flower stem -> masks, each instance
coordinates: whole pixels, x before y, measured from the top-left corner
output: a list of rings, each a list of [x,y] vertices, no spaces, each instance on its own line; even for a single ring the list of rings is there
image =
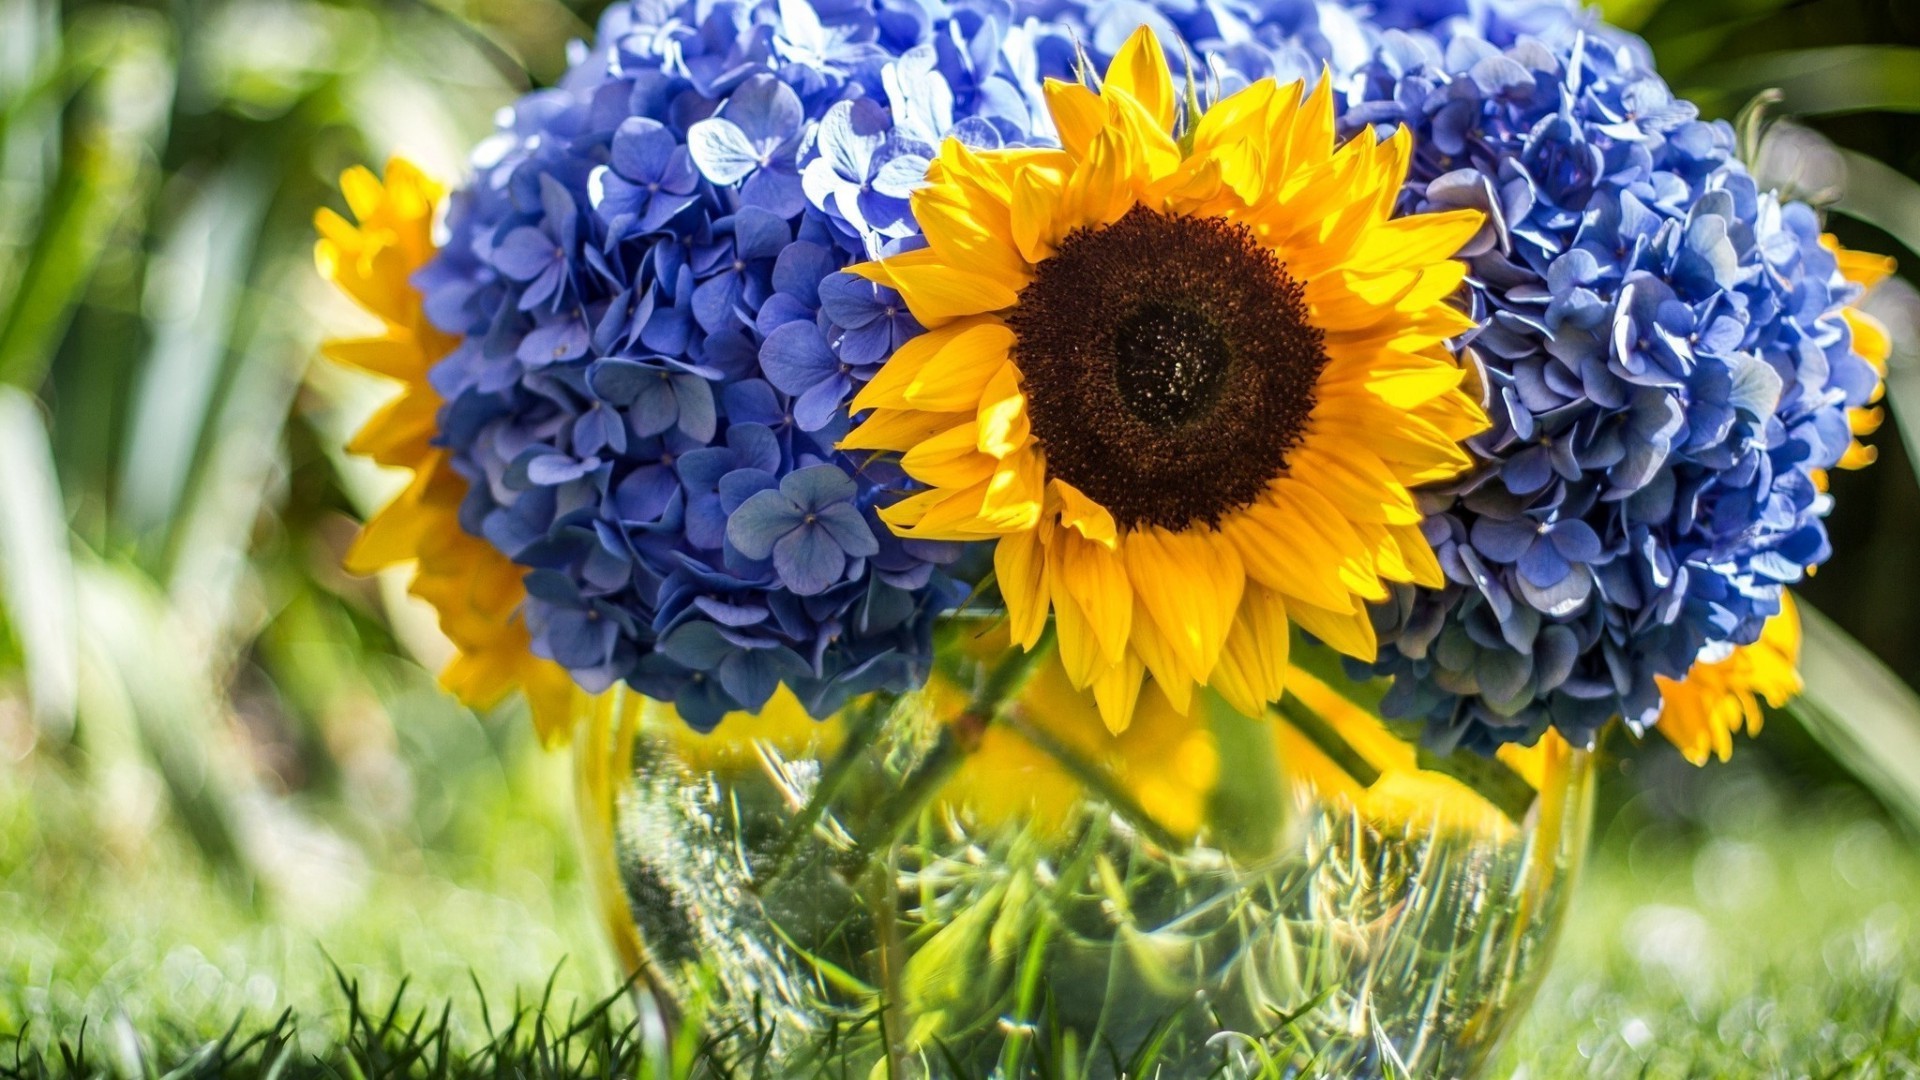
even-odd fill
[[[890,795],[846,861],[850,876],[860,873],[882,851],[892,846],[906,827],[930,803],[945,782],[976,749],[988,726],[1002,717],[1043,658],[1050,656],[1055,645],[1051,625],[1032,649],[1011,649],[989,672],[964,710],[942,726],[935,746]]]
[[[1010,715],[1003,720],[1010,730],[1046,754],[1138,831],[1164,850],[1178,852],[1189,845],[1161,825],[1108,772],[1079,754],[1053,735],[1017,716]]]
[[[1344,772],[1363,788],[1372,786],[1380,777],[1380,771],[1362,756],[1323,718],[1293,694],[1287,694],[1272,707],[1276,715],[1310,742]]]
[[[1516,824],[1522,824],[1540,794],[1522,777],[1496,758],[1484,757],[1467,749],[1442,756],[1422,746],[1418,749],[1418,765],[1420,769],[1449,776],[1468,787]]]
[[[762,895],[772,888],[789,870],[794,855],[819,822],[860,759],[870,747],[891,710],[892,701],[877,695],[861,702],[852,709],[845,740],[823,771],[811,796],[787,827],[766,869],[753,883],[753,891]]]
[[[908,1069],[908,1023],[903,996],[904,945],[900,938],[891,851],[886,856],[874,862],[865,877],[876,937],[881,980],[880,1020],[885,1046],[889,1080],[910,1080]]]

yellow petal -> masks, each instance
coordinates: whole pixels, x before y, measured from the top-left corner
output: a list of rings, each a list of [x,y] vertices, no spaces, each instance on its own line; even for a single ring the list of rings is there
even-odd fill
[[[1323,496],[1309,486],[1284,477],[1272,485],[1263,500],[1280,514],[1280,518],[1308,548],[1312,564],[1323,576],[1331,566],[1338,582],[1360,598],[1370,601],[1386,600],[1387,591],[1380,581],[1367,548],[1348,522]],[[1293,582],[1282,581],[1270,584],[1291,596],[1298,596]]]
[[[1068,179],[1057,206],[1056,227],[1068,232],[1075,228],[1104,226],[1118,219],[1134,203],[1132,155],[1123,135],[1112,129],[1103,129],[1092,139],[1086,156],[1079,161]]]
[[[960,321],[908,340],[853,400],[851,408],[858,411],[877,406],[909,407],[941,412],[976,413],[989,381],[1005,367],[1016,337],[1005,324],[990,316]],[[931,337],[936,340],[923,347],[920,342]]]
[[[980,316],[954,322],[909,338],[886,361],[875,375],[855,396],[849,410],[856,413],[875,408],[901,409],[913,407],[907,396],[908,389],[947,347],[969,331],[983,326],[1000,324],[994,316]],[[976,403],[969,403],[966,407],[948,411],[972,411]]]
[[[1857,308],[1846,308],[1843,315],[1852,332],[1854,352],[1883,374],[1892,352],[1891,336],[1887,326],[1880,320]]]
[[[1356,387],[1395,409],[1411,409],[1459,388],[1465,377],[1465,370],[1456,365],[1438,362],[1431,357],[1382,351],[1365,364],[1350,362],[1329,363],[1323,375],[1323,383],[1330,388]]]
[[[1050,482],[1050,489],[1057,501],[1060,522],[1062,526],[1076,531],[1086,539],[1111,549],[1117,545],[1117,525],[1110,512],[1063,479],[1053,478]]]
[[[1183,666],[1156,627],[1151,614],[1146,608],[1140,589],[1135,587],[1135,610],[1132,621],[1131,648],[1153,678],[1165,699],[1177,713],[1183,716],[1189,712],[1196,679]]]
[[[1014,306],[1018,291],[990,274],[942,262],[936,250],[927,248],[886,259],[883,265],[887,283],[900,293],[914,317],[924,326],[931,329],[962,317],[999,311]]]
[[[1124,658],[1130,633],[1133,608],[1133,590],[1125,567],[1115,551],[1086,539],[1072,529],[1062,528],[1054,532],[1053,541],[1061,551],[1059,571],[1063,583],[1085,614],[1099,645],[1101,658],[1108,665],[1117,664]]]
[[[879,516],[897,535],[908,538],[964,542],[997,538],[1017,531],[1030,530],[1038,520],[1039,504],[994,508],[985,507],[990,485],[995,481],[991,479],[964,489],[939,489],[916,494],[879,510]]]
[[[1269,116],[1275,113],[1289,114],[1296,108],[1304,85],[1298,81],[1283,86],[1268,78],[1255,82],[1216,103],[1204,112],[1194,127],[1194,158],[1210,157],[1221,148],[1231,143],[1240,143],[1257,134],[1264,134]]]
[[[1351,607],[1351,593],[1329,569],[1330,557],[1322,553],[1326,546],[1274,503],[1259,503],[1223,521],[1223,530],[1235,543],[1250,579],[1326,608],[1345,611]]]
[[[934,362],[927,364],[905,389],[904,396],[915,407],[939,411],[977,411],[989,384],[1010,366],[1009,355],[1016,337],[1003,323],[990,322],[970,328],[952,341]]]
[[[1249,584],[1211,683],[1243,715],[1260,716],[1268,704],[1281,698],[1286,686],[1291,638],[1285,600],[1278,592]]]
[[[1116,735],[1126,732],[1130,727],[1137,707],[1144,681],[1144,665],[1137,655],[1129,652],[1124,661],[1108,669],[1096,677],[1091,688],[1101,719],[1110,732]]]
[[[900,466],[913,478],[936,488],[965,488],[985,481],[994,475],[999,461],[977,450],[978,435],[976,422],[969,420],[916,444],[903,455]]]
[[[1063,667],[1075,687],[1084,690],[1111,665],[1103,656],[1098,637],[1084,607],[1072,587],[1065,567],[1065,546],[1056,532],[1045,546],[1047,577],[1053,609],[1058,653]]]
[[[1039,520],[1044,507],[1046,477],[1043,459],[1033,448],[1012,453],[997,461],[981,505],[982,514],[995,523],[1001,531],[1033,527]]]
[[[930,175],[929,180],[947,179],[916,190],[911,199],[912,212],[932,248],[949,264],[963,265],[993,278],[1017,292],[1029,279],[1029,264],[1011,242],[1009,191],[1001,184],[998,191],[986,189],[968,179]],[[934,166],[939,173],[952,173],[945,159]],[[959,146],[956,140],[949,140],[949,146]]]
[[[1332,90],[1333,79],[1329,69],[1325,65],[1314,88],[1294,115],[1275,125],[1273,132],[1276,142],[1283,140],[1287,150],[1286,159],[1292,170],[1299,171],[1312,163],[1327,160],[1333,153],[1335,134]]]
[[[874,410],[837,445],[842,450],[905,451],[937,433],[952,428],[956,418],[953,414],[918,410],[881,408]]]
[[[995,579],[1007,609],[1012,640],[1021,647],[1030,649],[1037,643],[1045,628],[1050,605],[1045,582],[1045,556],[1041,549],[1036,529],[1006,534],[995,546]]]
[[[981,452],[1000,458],[1026,450],[1031,442],[1031,431],[1024,392],[1020,389],[1018,372],[1013,364],[1007,364],[1000,367],[989,380],[981,398],[978,411],[979,432],[978,447]]]
[[[329,340],[322,345],[322,354],[339,363],[409,384],[424,386],[427,370],[433,365],[407,331],[395,327],[382,337]]]
[[[1486,216],[1479,210],[1458,210],[1440,213],[1420,214],[1383,223],[1370,228],[1354,257],[1354,266],[1375,270],[1421,267],[1440,260],[1452,258],[1483,226]]]
[[[1418,525],[1388,526],[1389,533],[1395,538],[1402,556],[1410,573],[1410,582],[1425,588],[1440,589],[1446,585],[1445,574],[1425,535]]]
[[[1236,549],[1223,535],[1205,527],[1177,533],[1156,527],[1133,530],[1123,538],[1121,546],[1130,580],[1172,654],[1193,681],[1203,682],[1216,665],[1240,603],[1246,577]]]
[[[1332,446],[1359,445],[1372,449],[1402,483],[1418,484],[1451,478],[1471,467],[1472,459],[1453,438],[1415,412],[1399,411],[1391,424],[1382,424],[1371,396],[1330,395],[1314,410],[1313,427],[1316,436],[1324,436]]]
[[[1175,114],[1175,94],[1167,60],[1156,34],[1143,24],[1128,39],[1115,54],[1107,70],[1102,92],[1118,91],[1128,94],[1143,107],[1162,131],[1172,131]]]
[[[1298,602],[1288,604],[1287,612],[1302,628],[1343,654],[1368,662],[1376,660],[1378,649],[1377,638],[1367,610],[1363,605],[1353,612],[1341,614]]]
[[[1043,94],[1060,139],[1061,147],[1075,160],[1085,157],[1094,138],[1105,127],[1108,114],[1107,107],[1092,90],[1077,83],[1048,78],[1043,85]]]
[[[1019,169],[1012,183],[1010,217],[1010,228],[1013,242],[1022,256],[1031,263],[1038,263],[1051,256],[1063,234],[1057,227],[1056,208],[1065,175],[1055,170],[1046,170],[1035,166]]]
[[[1289,474],[1324,496],[1350,521],[1401,525],[1418,523],[1425,517],[1416,506],[1412,496],[1379,459],[1364,446],[1324,444],[1316,441],[1295,449],[1289,463]]]
[[[436,450],[433,456],[423,463],[405,489],[364,525],[348,552],[343,564],[350,574],[371,575],[387,567],[408,562],[419,556],[424,530],[440,525],[421,510],[420,503],[425,492],[444,453]]]

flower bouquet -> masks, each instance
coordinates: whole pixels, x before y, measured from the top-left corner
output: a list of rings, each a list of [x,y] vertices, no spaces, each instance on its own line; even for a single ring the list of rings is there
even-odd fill
[[[1607,731],[1661,732],[1702,763],[1796,690],[1792,586],[1827,557],[1825,471],[1865,464],[1887,336],[1852,305],[1888,267],[1836,247],[1811,208],[1761,188],[1740,160],[1735,132],[1670,95],[1638,40],[1556,0],[1155,4],[1010,0],[642,0],[613,4],[559,83],[516,102],[450,195],[403,160],[342,180],[355,221],[321,212],[320,268],[385,325],[378,336],[332,342],[329,356],[405,384],[354,447],[414,477],[354,547],[355,570],[406,564],[459,652],[443,681],[477,707],[519,692],[548,741],[574,743],[583,825],[620,955],[664,1017],[705,1031],[717,1055],[897,1075],[1468,1075],[1482,1064],[1538,982],[1587,833],[1593,747]]]

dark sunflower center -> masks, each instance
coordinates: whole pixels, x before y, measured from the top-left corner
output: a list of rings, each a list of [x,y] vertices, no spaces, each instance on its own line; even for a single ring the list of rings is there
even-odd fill
[[[1250,505],[1285,468],[1287,455],[1303,436],[1326,357],[1322,333],[1309,322],[1303,288],[1247,227],[1215,218],[1179,217],[1137,207],[1108,228],[1076,230],[1039,266],[1010,318],[1034,433],[1046,455],[1049,474],[1066,480],[1112,512],[1123,528],[1152,524],[1179,531]]]
[[[1137,309],[1114,333],[1115,375],[1123,402],[1141,421],[1158,426],[1178,426],[1204,416],[1218,396],[1232,367],[1232,352],[1223,333],[1198,310],[1188,305],[1151,301]]]

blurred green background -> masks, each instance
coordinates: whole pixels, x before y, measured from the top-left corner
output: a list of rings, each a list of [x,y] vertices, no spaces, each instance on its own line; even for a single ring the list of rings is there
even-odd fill
[[[292,1008],[311,1048],[341,1035],[340,973],[382,1000],[410,976],[421,1008],[450,1007],[454,1041],[483,1039],[482,1000],[594,1001],[618,987],[576,867],[567,761],[539,750],[522,715],[472,716],[433,686],[444,645],[398,579],[352,580],[338,568],[356,519],[392,493],[398,480],[342,456],[343,437],[386,391],[313,359],[319,337],[358,325],[311,271],[312,209],[335,204],[339,170],[400,150],[447,179],[501,104],[558,73],[598,4],[534,0],[0,0],[0,1075],[20,1047],[50,1047],[88,1027],[133,1072],[241,1023],[263,1025]],[[1558,969],[1502,1066],[1511,1076],[1920,1075],[1920,706],[1904,683],[1920,679],[1920,293],[1895,280],[1873,299],[1899,343],[1877,467],[1835,479],[1834,560],[1803,593],[1827,618],[1809,630],[1809,699],[1723,767],[1692,771],[1663,743],[1611,746],[1593,871],[1583,882]],[[1911,0],[1614,0],[1611,17],[1648,35],[1670,80],[1713,114],[1733,118],[1759,90],[1784,91],[1760,159],[1767,177],[1831,206],[1842,239],[1920,267],[1920,7]]]

